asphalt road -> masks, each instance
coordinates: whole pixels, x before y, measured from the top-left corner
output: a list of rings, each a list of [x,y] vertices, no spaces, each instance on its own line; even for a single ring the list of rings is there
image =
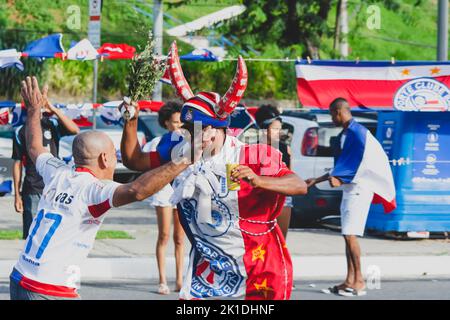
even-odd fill
[[[291,300],[347,300],[351,299],[360,300],[426,300],[430,299],[437,300],[450,300],[450,278],[446,279],[396,280],[385,280],[380,283],[380,289],[367,290],[368,294],[362,297],[342,297],[334,295],[328,295],[321,292],[321,290],[337,283],[330,281],[296,281]],[[157,294],[157,284],[146,281],[129,280],[125,281],[97,282],[83,282],[80,291],[83,300],[177,300],[179,296],[175,293],[165,296]],[[4,280],[0,282],[0,300],[9,300],[9,283]]]

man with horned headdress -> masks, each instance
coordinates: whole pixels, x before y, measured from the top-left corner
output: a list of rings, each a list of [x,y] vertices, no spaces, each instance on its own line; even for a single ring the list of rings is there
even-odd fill
[[[292,261],[276,219],[283,207],[286,195],[306,194],[306,183],[286,167],[279,151],[265,144],[248,145],[225,133],[230,121],[230,115],[242,97],[247,85],[247,70],[243,58],[239,57],[236,75],[231,87],[222,99],[216,92],[201,92],[193,94],[183,74],[179,60],[175,41],[168,56],[168,65],[171,82],[184,101],[181,113],[184,130],[195,137],[203,151],[202,159],[185,170],[173,181],[174,195],[171,200],[177,205],[181,223],[192,245],[188,270],[180,295],[181,299],[232,298],[259,299],[289,299],[292,288]],[[156,152],[146,154],[140,150],[136,134],[138,111],[135,116],[125,123],[121,149],[123,163],[131,169],[144,171],[152,168],[175,157],[177,152],[183,149],[182,145],[192,143],[169,135],[163,136]],[[227,184],[226,164],[237,164]],[[229,184],[240,181],[240,190],[230,190]]]

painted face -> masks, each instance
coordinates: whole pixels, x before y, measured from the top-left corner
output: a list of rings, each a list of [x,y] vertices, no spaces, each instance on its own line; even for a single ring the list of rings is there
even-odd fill
[[[182,125],[182,123],[180,119],[180,114],[181,113],[177,112],[173,114],[172,114],[170,119],[166,121],[165,120],[165,125],[168,130],[172,132],[180,129]]]

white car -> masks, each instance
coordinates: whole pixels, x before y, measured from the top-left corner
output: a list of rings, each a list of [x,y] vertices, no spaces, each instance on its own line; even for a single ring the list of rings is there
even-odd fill
[[[11,159],[12,153],[12,145],[13,143],[12,138],[4,137],[0,137],[0,196],[3,196],[8,193],[12,192],[12,170],[14,161]]]
[[[292,155],[291,160],[291,169],[303,179],[318,177],[330,172],[334,165],[330,141],[338,135],[342,129],[333,125],[330,114],[319,111],[311,111],[291,110],[282,113],[283,127],[282,138],[291,148]],[[330,216],[339,216],[339,210],[342,192],[339,188],[331,188],[327,182],[323,182],[309,189],[307,195],[293,197],[293,208],[291,220],[291,226],[295,227],[316,225],[324,218]],[[354,112],[354,119],[366,127],[375,135],[377,124],[377,118],[375,113],[367,112]],[[255,125],[240,135],[239,139],[247,143],[255,142],[258,132]]]
[[[119,125],[108,125],[104,124],[101,120],[97,120],[97,130],[101,131],[107,134],[112,140],[116,149],[118,161],[115,172],[114,180],[121,183],[125,183],[134,180],[135,177],[140,174],[127,168],[123,165],[121,160],[120,145],[122,136],[123,128]],[[73,163],[72,150],[72,146],[75,136],[66,136],[61,138],[60,142],[59,157],[68,163]],[[138,131],[138,140],[141,146],[145,145],[146,141],[145,135],[142,131]],[[81,128],[82,131],[86,129]],[[89,127],[88,129],[93,129]]]

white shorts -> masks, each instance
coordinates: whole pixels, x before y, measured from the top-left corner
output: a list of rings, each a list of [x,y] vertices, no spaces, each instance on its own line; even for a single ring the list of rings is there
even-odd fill
[[[169,184],[165,186],[165,187],[155,194],[147,199],[147,200],[153,208],[154,207],[172,207],[177,208],[171,204],[170,199],[174,191],[173,190],[172,186]]]
[[[350,235],[363,236],[366,223],[373,196],[373,192],[364,189],[354,184],[350,185],[344,185],[343,196],[340,208],[341,214],[341,231],[343,235]]]

